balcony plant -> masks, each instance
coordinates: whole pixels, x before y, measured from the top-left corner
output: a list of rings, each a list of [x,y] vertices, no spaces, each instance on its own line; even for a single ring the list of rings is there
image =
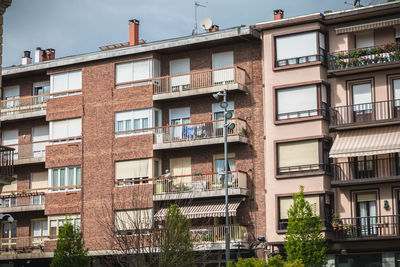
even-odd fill
[[[246,136],[247,138],[248,133],[246,128],[243,127],[239,129],[239,134],[243,136]]]

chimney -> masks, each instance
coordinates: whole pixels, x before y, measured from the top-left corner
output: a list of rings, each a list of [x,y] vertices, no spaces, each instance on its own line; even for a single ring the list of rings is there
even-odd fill
[[[276,9],[278,10],[274,10],[274,20],[279,20],[284,18],[284,11],[280,9]]]
[[[35,63],[41,62],[43,58],[43,53],[44,51],[39,47],[37,47],[35,51]]]
[[[22,57],[22,65],[31,64],[32,62],[32,58],[30,56],[30,51],[24,51],[24,57]]]
[[[209,28],[209,32],[214,32],[219,31],[219,26],[217,25],[212,25],[210,29]]]
[[[129,46],[132,46],[139,45],[139,20],[135,19],[131,19],[133,20],[129,20]]]
[[[50,49],[42,50],[42,61],[46,61],[55,59],[55,49],[49,48]]]

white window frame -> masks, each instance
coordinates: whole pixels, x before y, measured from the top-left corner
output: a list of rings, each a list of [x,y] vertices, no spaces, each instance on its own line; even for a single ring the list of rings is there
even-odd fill
[[[160,64],[159,60],[154,58],[149,58],[151,59],[136,60],[138,61],[123,62],[115,64],[115,77],[116,89],[118,89],[135,86],[139,86],[143,85],[150,84],[150,81],[146,81],[138,83],[136,81],[151,79],[157,77],[159,77],[161,71],[160,70]],[[124,65],[125,64],[131,64],[132,73],[132,77],[130,81],[119,82],[118,84],[117,79],[117,72],[118,66]],[[146,62],[147,61],[148,63],[148,71],[149,77],[145,79],[141,79],[135,80],[134,74],[135,72],[134,68],[135,64]]]
[[[122,137],[127,136],[148,134],[152,132],[151,128],[157,127],[161,126],[162,114],[162,110],[155,108],[149,108],[147,109],[129,110],[125,111],[115,112],[115,137]],[[131,129],[126,131],[126,121],[130,121]],[[155,114],[158,110],[158,121],[160,125],[155,125],[156,120],[155,119]],[[135,130],[135,120],[139,120],[139,128]],[[123,130],[119,132],[118,124],[122,122],[123,126]],[[147,127],[143,127],[143,119],[147,119]],[[118,117],[122,118],[124,119],[118,119]]]
[[[57,73],[50,76],[50,90],[51,98],[61,97],[79,94],[82,94],[82,91],[72,92],[67,92],[69,91],[78,90],[82,90],[82,70],[75,70],[71,71],[62,73]],[[54,77],[58,75],[67,75],[67,90],[65,91],[55,92],[54,89]],[[77,88],[71,89],[70,86],[69,81],[69,77],[71,74],[75,74],[79,72],[80,74],[80,82],[81,88]]]
[[[48,216],[48,234],[51,239],[56,239],[59,233],[59,228],[64,224],[66,220],[72,220],[72,224],[80,230],[81,220],[80,214],[73,214],[71,215],[64,215],[52,216]],[[51,222],[54,221],[56,222],[56,235],[54,236],[51,235]]]
[[[80,117],[78,118],[74,118],[62,120],[52,121],[50,121],[49,126],[49,134],[50,144],[55,144],[68,143],[81,142],[81,138],[76,138],[82,136],[82,118]],[[66,128],[67,133],[65,138],[60,140],[54,141],[53,134],[54,136],[53,129],[54,123],[58,121],[66,121],[67,123],[67,130]],[[80,129],[81,135],[77,136],[69,136],[68,131],[68,124],[73,120],[77,120],[75,119],[80,119],[81,123],[80,122],[81,127]],[[74,138],[73,140],[63,140],[66,139],[71,139]]]
[[[82,170],[81,166],[66,166],[68,167],[52,168],[48,169],[48,184],[52,187],[59,187],[60,181],[60,174],[62,169],[66,170],[65,171],[65,175],[64,177],[65,181],[65,185],[63,186],[72,186],[69,188],[62,188],[50,189],[48,193],[55,192],[76,191],[81,189],[81,186],[76,186],[77,184],[77,169],[80,168],[81,170],[80,174],[81,176],[81,183],[82,181]],[[73,167],[74,171],[73,184],[69,184],[68,182],[69,178],[69,169]],[[57,169],[57,186],[53,186],[53,171]]]

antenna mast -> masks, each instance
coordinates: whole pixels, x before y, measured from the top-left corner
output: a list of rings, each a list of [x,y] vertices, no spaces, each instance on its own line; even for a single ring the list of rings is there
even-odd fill
[[[203,7],[205,8],[206,6],[201,4],[196,0],[194,0],[195,12],[195,17],[194,28],[192,32],[192,35],[194,35],[198,33],[197,18],[197,8],[199,7]]]

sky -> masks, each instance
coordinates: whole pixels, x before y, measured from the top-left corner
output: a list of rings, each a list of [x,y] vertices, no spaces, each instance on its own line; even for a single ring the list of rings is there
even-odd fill
[[[54,48],[56,52],[56,58],[98,51],[101,45],[129,41],[128,20],[135,18],[140,20],[140,38],[149,42],[190,35],[194,27],[194,0],[34,0],[13,0],[11,7],[7,9],[4,17],[3,34],[3,66],[18,65],[25,50],[30,50],[33,58],[35,47],[48,48]],[[333,11],[351,8],[351,6],[344,4],[344,0],[198,0],[199,3],[207,7],[198,7],[198,23],[202,18],[209,17],[222,29],[243,25],[250,25],[260,22],[273,20],[273,9],[283,9],[286,17],[290,17],[329,10]],[[363,5],[380,0],[361,0]],[[205,32],[199,28],[199,33]]]

